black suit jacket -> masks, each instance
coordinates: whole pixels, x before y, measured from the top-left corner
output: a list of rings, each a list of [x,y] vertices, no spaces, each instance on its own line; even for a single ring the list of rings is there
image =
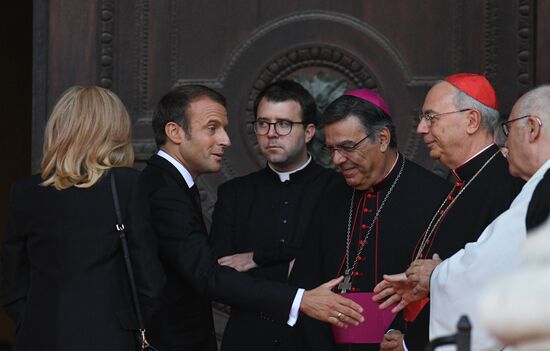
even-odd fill
[[[153,155],[142,173],[143,181],[149,197],[155,231],[159,242],[161,260],[166,271],[167,279],[162,306],[155,315],[148,329],[151,342],[163,350],[216,350],[210,300],[216,300],[232,305],[236,304],[250,310],[263,311],[281,319],[287,319],[297,289],[272,282],[253,278],[227,267],[219,266],[208,242],[207,231],[204,224],[200,207],[179,171],[170,162],[157,155]]]
[[[10,200],[10,221],[2,251],[3,289],[3,305],[16,326],[16,350],[49,350],[53,351],[94,350],[129,350],[136,349],[137,322],[134,314],[127,276],[118,235],[115,227],[116,219],[109,178],[105,176],[89,189],[74,187],[60,191],[51,186],[41,186],[42,179],[37,175],[14,184],[11,189]],[[154,237],[150,223],[147,202],[137,183],[139,171],[127,168],[116,169],[116,177],[120,204],[128,234],[129,249],[143,312],[150,315],[155,297],[159,295],[164,282],[164,276],[155,249]]]

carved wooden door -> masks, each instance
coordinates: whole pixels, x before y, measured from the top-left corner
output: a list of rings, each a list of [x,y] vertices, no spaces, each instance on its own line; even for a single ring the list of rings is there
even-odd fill
[[[134,141],[138,163],[143,163],[155,150],[150,124],[153,107],[162,94],[177,84],[200,83],[218,89],[227,97],[229,105],[229,132],[233,142],[219,174],[202,177],[201,182],[206,211],[212,210],[217,186],[223,181],[259,168],[264,164],[248,122],[252,117],[252,103],[259,90],[274,80],[288,78],[299,80],[314,94],[321,107],[347,89],[362,87],[376,89],[385,96],[394,114],[399,148],[408,157],[431,169],[438,170],[438,165],[428,159],[426,149],[415,131],[417,112],[429,87],[443,76],[460,71],[484,72],[496,86],[503,110],[507,111],[517,96],[534,84],[533,35],[533,5],[531,1],[504,2],[493,0],[469,2],[464,0],[364,1],[293,1],[111,0],[83,1],[52,0],[35,2],[35,26],[45,31],[35,31],[35,54],[34,165],[39,161],[44,123],[55,98],[70,85],[96,83],[115,90],[126,104],[134,121]],[[323,162],[327,157],[319,152],[320,141],[317,137],[312,152]]]

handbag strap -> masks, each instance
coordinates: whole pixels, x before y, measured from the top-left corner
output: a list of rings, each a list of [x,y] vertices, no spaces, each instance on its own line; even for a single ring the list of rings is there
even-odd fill
[[[145,337],[145,329],[142,317],[133,270],[130,257],[129,252],[125,229],[122,218],[122,213],[120,209],[118,194],[116,186],[115,175],[114,169],[112,169],[110,173],[110,177],[111,189],[115,211],[117,219],[116,229],[119,234],[120,239],[127,272],[129,280],[130,287],[134,308],[138,322],[141,341],[141,349],[150,346]]]

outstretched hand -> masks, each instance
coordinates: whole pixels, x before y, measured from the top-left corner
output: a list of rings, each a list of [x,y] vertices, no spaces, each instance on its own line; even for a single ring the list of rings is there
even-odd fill
[[[391,311],[396,313],[404,309],[409,303],[421,300],[429,296],[430,282],[431,274],[435,268],[441,261],[440,257],[435,253],[432,259],[419,259],[414,261],[407,270],[403,273],[391,275],[384,275],[384,280],[375,287],[374,292],[376,293],[373,297],[373,301],[380,301],[384,300],[380,305],[381,309],[386,308],[395,303],[398,303]]]
[[[404,294],[408,289],[412,289],[408,281],[405,273],[398,273],[400,274],[388,275],[384,275],[384,280],[375,286],[373,300],[377,302],[382,302],[379,306],[380,309],[384,309],[394,304],[400,303],[402,299],[402,294]]]
[[[420,300],[429,296],[431,274],[439,263],[443,262],[437,254],[434,254],[432,259],[423,259],[415,260],[407,270],[406,273],[408,282],[414,287],[410,297],[408,298],[410,302]]]
[[[339,327],[347,327],[348,324],[357,325],[365,320],[362,315],[363,309],[359,304],[336,293],[331,290],[338,285],[343,280],[343,276],[322,284],[314,289],[305,291],[300,306],[300,311],[312,318],[335,325]]]

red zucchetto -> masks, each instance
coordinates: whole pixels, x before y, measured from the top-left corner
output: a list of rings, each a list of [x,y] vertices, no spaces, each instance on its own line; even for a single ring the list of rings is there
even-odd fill
[[[457,73],[444,78],[445,81],[451,84],[469,96],[487,106],[496,110],[498,109],[498,102],[495,90],[485,76],[479,74],[465,73]]]

